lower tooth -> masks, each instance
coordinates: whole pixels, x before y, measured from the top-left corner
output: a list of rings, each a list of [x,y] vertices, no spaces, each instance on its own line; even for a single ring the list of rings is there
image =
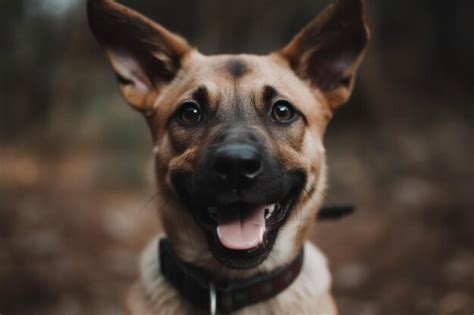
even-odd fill
[[[271,218],[272,214],[273,216],[274,209],[266,209],[265,212],[265,219],[267,219]]]

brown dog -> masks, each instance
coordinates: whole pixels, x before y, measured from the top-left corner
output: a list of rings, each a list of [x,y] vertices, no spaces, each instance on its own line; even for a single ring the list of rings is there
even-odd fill
[[[152,242],[143,255],[140,279],[130,294],[129,307],[132,315],[221,313],[250,314],[337,314],[330,292],[330,278],[325,259],[318,249],[306,240],[321,204],[326,178],[326,166],[323,136],[327,125],[335,110],[347,101],[353,88],[356,72],[363,58],[369,36],[362,0],[338,0],[307,26],[282,50],[265,56],[245,55],[204,56],[190,46],[181,38],[141,15],[110,0],[88,0],[88,13],[92,31],[104,48],[118,78],[122,95],[131,106],[143,113],[150,127],[155,143],[156,174],[160,203],[160,214],[166,234]]]

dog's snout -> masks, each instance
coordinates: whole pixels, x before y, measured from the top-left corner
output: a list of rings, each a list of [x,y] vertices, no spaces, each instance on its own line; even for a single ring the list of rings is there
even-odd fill
[[[238,142],[242,142],[252,144],[257,144],[259,141],[258,137],[252,132],[251,133],[248,129],[240,128],[233,128],[219,134],[216,138],[214,142],[214,144],[220,144],[234,142],[232,143]]]
[[[241,186],[258,177],[258,176],[263,170],[262,156],[258,149],[254,146],[247,144],[238,144],[235,143],[231,144],[225,145],[217,149],[215,153],[214,170],[218,177],[230,184],[235,188],[241,188]]]

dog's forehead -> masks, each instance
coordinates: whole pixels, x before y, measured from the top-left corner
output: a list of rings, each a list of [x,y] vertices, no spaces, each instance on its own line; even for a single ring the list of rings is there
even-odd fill
[[[213,85],[217,85],[217,87],[236,86],[241,90],[249,89],[250,90],[255,90],[266,85],[276,85],[283,82],[289,82],[293,81],[293,84],[297,84],[297,80],[294,74],[290,69],[285,61],[270,55],[263,56],[251,55],[218,55],[214,56],[205,56],[194,58],[190,58],[189,64],[198,78]]]
[[[264,103],[260,101],[264,96],[265,91],[269,86],[281,96],[289,100],[302,112],[307,116],[308,120],[319,120],[328,113],[324,98],[316,93],[291,70],[287,62],[277,55],[224,55],[206,56],[194,51],[184,61],[182,70],[174,82],[161,99],[165,102],[172,100],[176,103],[187,98],[200,88],[205,90],[213,106],[222,106],[223,110],[251,104],[260,107]],[[178,104],[161,107],[169,109],[170,114]],[[243,102],[235,102],[236,98]]]
[[[205,56],[198,54],[194,54],[188,59],[188,64],[198,72],[211,74],[218,76],[223,79],[243,81],[251,78],[255,79],[260,76],[274,76],[276,80],[278,76],[289,70],[284,61],[267,55],[263,56],[251,55],[223,55]]]
[[[275,55],[266,55],[262,56],[254,55],[227,55],[205,56],[199,55],[194,55],[188,60],[189,72],[193,74],[193,78],[194,84],[206,87],[212,93],[223,96],[227,93],[236,92],[243,94],[250,94],[259,95],[263,93],[265,87],[270,86],[275,88],[278,92],[291,98],[307,98],[309,101],[312,97],[310,90],[294,73],[289,67],[286,61]]]

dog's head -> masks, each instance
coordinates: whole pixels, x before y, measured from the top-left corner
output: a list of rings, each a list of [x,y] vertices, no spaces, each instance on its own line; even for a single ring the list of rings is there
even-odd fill
[[[224,266],[236,269],[252,268],[262,263],[276,246],[288,256],[294,255],[302,246],[317,210],[325,183],[325,161],[322,140],[325,128],[333,112],[348,100],[353,87],[356,71],[362,60],[369,37],[361,0],[339,0],[308,25],[282,50],[265,56],[245,55],[204,56],[190,46],[181,38],[139,14],[112,1],[90,0],[88,9],[91,28],[106,52],[117,76],[122,94],[129,104],[144,114],[151,129],[155,143],[157,174],[164,226],[172,244],[185,256],[200,256],[209,251]],[[286,228],[285,236],[276,237]],[[199,247],[204,242],[209,250]]]

